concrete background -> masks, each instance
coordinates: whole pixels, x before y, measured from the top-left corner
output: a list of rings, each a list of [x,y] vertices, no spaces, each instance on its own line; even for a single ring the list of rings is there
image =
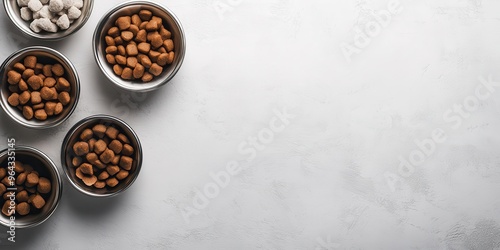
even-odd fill
[[[65,180],[62,201],[54,216],[37,228],[19,231],[15,248],[20,249],[500,249],[500,157],[497,151],[500,144],[500,74],[498,68],[500,61],[500,2],[492,0],[424,0],[420,1],[360,0],[345,1],[297,0],[238,1],[234,0],[183,0],[159,1],[177,14],[187,33],[187,55],[179,74],[166,86],[145,96],[131,95],[117,91],[101,74],[92,56],[91,35],[101,16],[122,0],[96,1],[92,16],[83,29],[63,41],[47,43],[25,38],[11,24],[4,11],[0,9],[0,60],[28,45],[47,45],[67,55],[76,65],[82,81],[81,101],[74,115],[60,127],[44,131],[34,131],[18,127],[2,112],[0,116],[0,146],[5,149],[7,137],[15,137],[19,144],[35,146],[45,152],[60,166],[60,143],[71,126],[84,117],[100,113],[120,116],[133,127],[142,140],[145,160],[141,174],[131,189],[116,198],[94,199],[80,194]],[[285,111],[290,114],[288,120],[276,115]]]

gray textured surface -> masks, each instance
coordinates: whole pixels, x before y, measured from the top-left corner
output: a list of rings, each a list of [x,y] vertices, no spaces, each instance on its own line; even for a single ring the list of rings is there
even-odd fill
[[[62,201],[54,216],[40,227],[18,232],[17,247],[33,249],[500,249],[500,159],[499,155],[500,93],[498,67],[500,63],[500,2],[491,0],[446,0],[400,1],[401,9],[377,32],[372,11],[388,10],[388,0],[325,1],[283,0],[258,1],[208,0],[161,1],[179,16],[187,33],[188,50],[183,68],[169,85],[146,96],[128,96],[114,90],[99,71],[91,55],[91,34],[101,15],[120,1],[96,1],[94,14],[84,28],[72,37],[49,45],[64,53],[76,64],[82,79],[82,99],[75,114],[59,128],[40,132],[18,128],[2,113],[0,117],[0,141],[12,135],[22,144],[32,145],[45,151],[59,164],[60,143],[68,129],[81,118],[100,112],[123,117],[141,137],[145,152],[143,171],[132,188],[119,197],[103,200],[92,199],[79,194],[66,182]],[[0,61],[19,48],[40,42],[22,38],[9,22],[2,9],[0,16]],[[227,183],[216,184],[211,175],[225,170],[232,160],[245,167]],[[374,34],[356,48],[349,61],[341,49],[355,45],[354,39],[368,25],[372,25]],[[286,126],[281,126],[275,112],[285,109],[294,116]],[[262,147],[250,148],[251,139],[260,135],[264,140]],[[410,161],[403,169],[400,158]],[[461,115],[459,105],[468,106]]]

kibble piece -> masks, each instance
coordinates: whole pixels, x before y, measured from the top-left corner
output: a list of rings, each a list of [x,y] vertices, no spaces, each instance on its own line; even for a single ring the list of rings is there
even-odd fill
[[[140,29],[139,28],[137,25],[132,24],[129,28],[128,30],[131,32],[132,32],[133,36],[132,39],[136,36]]]
[[[115,155],[115,156],[111,162],[112,165],[118,165],[120,160],[121,155],[120,157],[120,155]]]
[[[24,190],[17,193],[16,198],[18,202],[24,202],[28,201],[29,197],[28,191]],[[20,184],[18,185],[23,185],[21,184]]]
[[[0,183],[0,196],[1,196],[6,192],[7,188],[4,184]]]
[[[110,46],[115,46],[114,38],[110,36],[106,36],[105,39],[107,45]]]
[[[122,38],[120,37],[122,36],[118,36],[114,38],[115,45],[119,45],[118,46],[123,44],[124,42]]]
[[[138,62],[137,58],[135,57],[128,57],[127,60],[127,67],[131,68],[135,68]]]
[[[133,159],[127,156],[122,156],[120,160],[120,167],[121,167],[126,170],[129,171],[131,170],[133,162]]]
[[[63,76],[65,71],[64,70],[63,66],[60,64],[54,64],[52,67],[52,73],[57,76],[59,77]]]
[[[168,53],[162,53],[158,58],[157,63],[158,65],[163,66],[167,65],[167,63],[169,55]]]
[[[149,70],[149,73],[153,74],[154,76],[158,76],[162,73],[163,69],[163,67],[162,67],[156,63],[153,63]]]
[[[108,137],[112,139],[116,139],[119,133],[119,130],[114,127],[111,126],[107,128],[105,133]]]
[[[156,31],[158,28],[158,24],[155,20],[151,20],[147,23],[146,28],[146,30],[149,31]]]
[[[22,72],[22,79],[26,80],[32,76],[35,75],[34,69],[31,69],[30,68],[26,69],[26,70]]]
[[[7,174],[7,172],[5,168],[0,168],[0,179],[3,179]]]
[[[24,65],[25,67],[34,69],[37,63],[37,57],[35,56],[28,56],[26,57],[25,57],[24,61]]]
[[[98,177],[99,178],[97,179],[102,181],[108,179],[110,176],[108,172],[106,171],[104,171],[100,173]]]
[[[71,100],[70,95],[68,92],[64,91],[60,93],[59,92],[58,99],[62,104],[63,105],[65,106],[69,104]]]
[[[14,171],[17,173],[21,173],[25,172],[25,169],[23,164],[19,161],[15,161],[14,166]]]
[[[143,77],[145,70],[144,66],[140,65],[142,64],[137,63],[133,71],[133,74],[134,78],[139,79]]]
[[[106,180],[106,184],[110,187],[114,187],[118,185],[119,183],[119,181],[115,178],[111,178]]]
[[[94,152],[100,155],[102,153],[106,150],[107,146],[106,142],[101,139],[97,141],[94,146]],[[96,133],[95,130],[94,133]]]
[[[130,156],[134,153],[134,149],[131,145],[127,144],[123,145],[123,148],[121,153],[126,156]]]
[[[89,148],[92,153],[94,150],[95,143],[97,140],[93,138],[88,141],[89,145]]]
[[[11,93],[18,93],[19,91],[19,86],[17,85],[9,85],[8,88]]]
[[[82,156],[88,153],[89,153],[89,147],[88,143],[84,142],[78,142],[73,145],[73,150],[77,156]]]
[[[164,26],[161,26],[160,29],[159,33],[164,41],[165,40],[172,38],[171,37],[171,32],[167,30]]]
[[[116,64],[115,56],[114,56],[110,54],[106,54],[106,59],[108,63],[113,65]]]
[[[6,186],[12,186],[9,184],[11,184],[9,180],[8,181],[8,177],[6,177],[2,179],[1,183],[5,185]]]
[[[110,149],[106,149],[100,156],[99,158],[102,162],[106,164],[112,161],[112,160],[115,156],[114,152]]]
[[[15,93],[14,93],[9,96],[8,101],[11,106],[18,106],[19,104],[19,94]]]
[[[140,79],[144,82],[151,82],[149,81],[153,80],[153,75],[148,72],[145,72],[142,78]]]
[[[73,157],[72,161],[72,165],[75,167],[77,167],[81,165],[83,161],[81,157]]]
[[[116,55],[115,57],[116,63],[120,64],[121,65],[126,65],[127,61],[126,57],[121,55]]]
[[[88,153],[85,157],[87,161],[93,165],[94,165],[95,162],[99,159],[97,154],[93,153]]]
[[[70,91],[71,87],[70,83],[64,78],[63,77],[59,77],[55,86],[55,88],[59,91]]]
[[[56,85],[56,81],[55,78],[51,77],[48,77],[44,79],[44,86],[50,88],[55,86]]]
[[[18,62],[19,63],[15,63],[13,66],[13,69],[19,72],[23,72],[26,68],[23,64]]]
[[[43,67],[44,65],[40,63],[37,63],[35,66],[34,70],[35,74],[42,74],[43,70]]]
[[[36,91],[32,91],[34,92],[31,92],[31,103],[34,104],[38,104],[42,102],[42,98],[41,97],[40,92]]]
[[[44,177],[40,177],[39,182],[37,187],[37,191],[42,194],[48,194],[51,190],[51,184],[50,180]]]
[[[45,104],[45,108],[44,108],[47,114],[47,115],[51,116],[55,114],[55,109],[57,105],[57,103],[53,102],[48,102]]]
[[[47,120],[48,116],[44,109],[39,109],[37,110],[36,110],[34,114],[35,118],[41,121]]]
[[[21,81],[22,76],[21,74],[13,70],[9,70],[7,74],[8,78],[8,83],[12,85],[19,83],[20,79]]]
[[[129,172],[125,170],[121,170],[120,172],[116,174],[116,178],[119,180],[122,180],[128,177],[129,176]]]
[[[107,129],[106,125],[98,124],[96,125],[92,128],[93,133],[100,138],[103,138]]]
[[[106,184],[106,182],[102,181],[97,181],[94,185],[94,187],[98,189],[101,189],[105,188]]]
[[[144,29],[145,31],[146,27],[147,23],[148,25],[148,21],[145,21],[141,23],[139,27],[140,29]]]
[[[90,140],[93,136],[93,132],[92,130],[87,128],[83,131],[82,132],[80,135],[80,139],[84,141],[86,141]]]
[[[127,67],[125,68],[124,68],[122,73],[121,76],[122,79],[128,80],[132,79],[133,75],[133,70]]]
[[[123,71],[123,68],[119,65],[117,64],[113,66],[113,70],[116,75],[121,75]]]
[[[93,175],[91,176],[84,176],[82,179],[82,180],[85,184],[85,185],[89,186],[93,186],[97,181],[97,177]]]
[[[151,47],[151,44],[144,42],[140,42],[142,43],[139,43],[137,47],[138,47],[138,51],[141,53],[146,54],[150,51]]]
[[[39,177],[37,173],[31,172],[33,173],[29,173],[26,178],[26,186],[31,187],[32,187],[38,184],[39,180]]]
[[[167,63],[168,65],[172,64],[175,58],[175,54],[174,51],[172,51],[168,53]]]
[[[126,56],[127,54],[126,55],[126,50],[124,46],[123,45],[119,45],[118,47],[117,45],[118,50],[118,54],[122,56]]]
[[[144,21],[148,21],[150,20],[152,16],[152,12],[148,10],[141,10],[139,13],[139,17]]]
[[[34,76],[29,77],[27,81],[28,85],[34,90],[39,90],[43,85],[43,79],[36,75],[32,75]]]
[[[163,41],[161,37],[162,36],[157,33],[156,34],[152,36],[151,40],[151,44],[154,49],[156,49],[162,46],[164,42]]]
[[[31,107],[35,110],[44,109],[45,105],[44,103],[40,103],[35,105],[34,105]]]
[[[45,205],[45,201],[42,196],[41,196],[37,194],[32,200],[31,203],[35,208],[40,209]]]
[[[82,179],[84,176],[84,174],[82,173],[80,168],[78,167],[75,171],[75,175],[80,179]]]
[[[120,35],[120,29],[117,27],[113,27],[108,30],[108,35],[112,37],[113,38],[114,38]]]
[[[16,212],[23,216],[26,215],[28,215],[30,212],[30,205],[26,202],[22,202],[18,204],[17,204],[16,208]]]
[[[128,56],[137,56],[138,54],[138,50],[136,45],[134,44],[128,44],[126,47],[126,51]]]
[[[6,200],[2,208],[2,212],[5,216],[9,217],[13,215],[15,211],[15,204],[14,202],[14,206],[11,207],[10,201],[8,200]]]
[[[144,55],[138,55],[139,61],[145,68],[150,68],[152,64],[152,62],[150,58],[148,56]]]
[[[140,29],[137,33],[135,39],[135,41],[139,43],[146,42],[147,40],[147,31],[144,29]]]
[[[93,175],[93,169],[92,165],[87,163],[83,163],[79,168],[81,173],[83,173],[85,175]]]
[[[108,46],[107,48],[106,46],[105,52],[108,54],[116,54],[117,52],[117,47],[115,46]]]
[[[110,176],[114,176],[116,174],[120,171],[120,167],[116,166],[112,165],[114,166],[108,166],[106,167],[106,171],[108,172]]]
[[[151,50],[148,54],[152,62],[156,62],[161,53],[156,51]]]
[[[133,32],[129,31],[122,31],[121,33],[121,37],[123,41],[127,42],[132,40],[134,37],[134,36]]]
[[[58,114],[62,113],[63,109],[63,107],[62,103],[58,102],[55,107],[54,114],[56,115],[60,115]]]
[[[23,115],[27,120],[31,120],[32,119],[34,114],[33,109],[29,106],[24,106],[23,109]]]
[[[121,141],[123,143],[129,143],[129,141],[126,135],[120,133],[119,135],[118,133],[117,139]]]
[[[158,52],[162,54],[163,53],[167,53],[167,50],[163,47],[161,47],[157,49],[157,53]]]
[[[129,28],[131,24],[131,17],[129,16],[124,16],[120,17],[116,20],[115,25],[121,30],[125,30]]]

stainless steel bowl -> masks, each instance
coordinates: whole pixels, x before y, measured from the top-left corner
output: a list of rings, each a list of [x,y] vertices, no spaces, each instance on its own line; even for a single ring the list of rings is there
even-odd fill
[[[17,4],[17,0],[4,0],[3,2],[4,8],[8,16],[15,26],[25,34],[32,37],[40,39],[51,40],[56,40],[64,38],[72,34],[82,28],[89,18],[92,12],[94,1],[92,0],[84,0],[84,4],[81,10],[82,14],[78,19],[74,21],[68,29],[63,31],[59,31],[55,33],[45,32],[36,33],[30,29],[30,22],[26,21],[21,18],[20,9]]]
[[[15,223],[16,228],[25,228],[34,227],[46,221],[55,211],[60,201],[62,194],[62,181],[56,165],[48,156],[39,150],[28,146],[15,146],[15,160],[23,163],[24,164],[29,164],[42,176],[51,178],[52,190],[50,196],[46,201],[46,204],[38,214],[31,214],[24,216],[17,215],[15,219]],[[0,154],[0,160],[1,166],[7,166],[9,161],[8,149],[4,149]],[[10,219],[0,214],[0,224],[9,227]]]
[[[123,121],[115,117],[107,115],[94,115],[86,118],[80,121],[72,127],[64,139],[61,152],[61,160],[63,167],[63,169],[71,184],[79,191],[87,195],[95,197],[111,197],[123,192],[131,186],[138,176],[141,168],[143,155],[141,143],[137,135],[130,126]],[[79,136],[84,129],[91,128],[98,124],[113,125],[122,133],[128,137],[135,150],[133,157],[134,161],[132,168],[128,177],[120,182],[118,185],[112,188],[98,189],[84,185],[76,176],[76,169],[72,165],[72,160],[74,156],[72,145],[79,141]]]
[[[6,59],[0,69],[0,104],[9,117],[21,125],[29,128],[40,129],[50,128],[59,125],[69,118],[76,108],[79,99],[80,91],[80,81],[76,70],[72,63],[63,55],[59,52],[50,48],[38,46],[34,46],[19,50]],[[10,92],[8,88],[10,86],[7,82],[7,72],[12,69],[14,64],[21,61],[25,57],[30,55],[37,56],[40,62],[53,64],[55,63],[59,63],[65,68],[65,78],[70,82],[71,86],[70,95],[72,99],[70,103],[65,108],[63,112],[57,116],[49,118],[45,121],[41,121],[34,119],[28,120],[23,116],[21,111],[14,107],[10,106],[7,100]]]
[[[164,85],[174,77],[180,68],[183,62],[186,48],[185,35],[181,24],[178,18],[168,9],[157,3],[146,1],[130,1],[121,4],[112,9],[102,17],[95,31],[93,38],[93,48],[95,59],[100,68],[107,78],[119,87],[123,89],[131,91],[144,92],[154,90]],[[140,81],[124,80],[115,74],[111,65],[107,61],[105,57],[106,44],[104,40],[108,30],[114,25],[116,19],[121,16],[127,15],[129,16],[139,12],[142,9],[150,10],[155,15],[161,17],[169,30],[171,31],[173,40],[175,45],[174,50],[176,56],[173,63],[166,68],[160,76],[154,78],[151,82],[143,83]]]

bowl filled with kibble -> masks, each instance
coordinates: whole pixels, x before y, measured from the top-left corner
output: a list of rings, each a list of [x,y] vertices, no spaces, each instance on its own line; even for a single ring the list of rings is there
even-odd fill
[[[184,32],[180,22],[173,12],[157,3],[146,1],[130,1],[117,6],[104,15],[96,28],[93,39],[93,45],[95,60],[106,77],[117,86],[125,90],[143,92],[154,90],[169,82],[176,74],[183,63],[186,46]]]
[[[137,135],[130,126],[118,118],[107,115],[96,115],[84,119],[79,122],[70,129],[63,142],[61,156],[62,165],[68,179],[75,188],[84,194],[95,197],[111,197],[123,192],[131,186],[138,176],[142,165],[142,149],[141,144]]]
[[[82,28],[89,18],[93,8],[93,0],[4,0],[3,2],[6,13],[15,26],[25,34],[35,38],[49,40],[56,40],[61,39],[70,35]]]
[[[6,59],[0,69],[0,104],[9,117],[19,124],[29,128],[41,129],[54,127],[62,123],[69,118],[76,108],[80,93],[80,81],[76,69],[66,57],[57,51],[46,47],[35,46],[26,48],[14,53]]]
[[[47,220],[55,211],[59,203],[62,193],[62,182],[57,167],[54,163],[47,155],[35,148],[24,146],[17,146],[14,148],[6,149],[0,152],[0,202],[2,207],[0,218],[0,224],[7,227],[26,228],[37,226]]]

